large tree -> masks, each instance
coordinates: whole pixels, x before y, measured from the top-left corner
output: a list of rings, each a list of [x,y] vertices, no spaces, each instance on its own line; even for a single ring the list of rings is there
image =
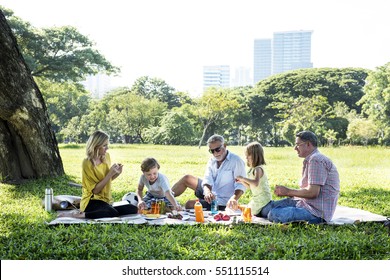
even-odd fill
[[[148,99],[154,98],[160,101],[168,104],[168,109],[175,107],[179,107],[182,105],[180,100],[183,96],[183,93],[176,94],[174,88],[170,86],[163,80],[156,78],[151,78],[147,76],[144,76],[137,79],[132,86],[131,91],[136,93],[136,94],[144,97]]]
[[[203,127],[202,135],[199,141],[198,147],[200,148],[207,134],[209,128],[215,125],[220,128],[218,131],[223,132],[221,128],[223,127],[227,127],[229,123],[233,120],[234,116],[233,112],[239,109],[240,105],[237,99],[237,96],[234,95],[227,89],[213,87],[209,87],[204,93],[201,97],[196,100],[197,104],[194,106],[196,111],[197,116],[199,120]],[[214,130],[211,134],[217,133]]]
[[[19,181],[23,179],[39,178],[43,177],[63,175],[64,171],[56,139],[51,127],[46,108],[42,95],[39,89],[31,76],[31,72],[24,60],[18,48],[16,40],[8,24],[2,11],[0,9],[0,152],[0,181]]]
[[[304,129],[312,129],[317,133],[320,139],[325,140],[325,132],[337,135],[338,140],[345,136],[345,132],[348,124],[346,119],[336,115],[336,113],[331,110],[342,102],[349,109],[360,113],[361,107],[357,103],[364,94],[365,80],[368,74],[368,70],[357,68],[317,68],[312,69],[303,69],[291,71],[273,76],[258,83],[255,88],[255,92],[257,96],[253,96],[253,101],[251,107],[253,116],[263,117],[264,122],[259,122],[263,128],[272,127],[275,131],[271,144],[285,143],[280,138],[289,141],[292,145],[293,138],[287,140],[285,135],[293,135],[293,131]]]
[[[369,119],[373,121],[377,125],[378,129],[378,138],[380,143],[388,145],[390,144],[390,61],[384,65],[376,68],[376,70],[371,72],[367,79],[368,81],[367,85],[365,89],[365,94],[359,102],[363,107],[363,111]]]

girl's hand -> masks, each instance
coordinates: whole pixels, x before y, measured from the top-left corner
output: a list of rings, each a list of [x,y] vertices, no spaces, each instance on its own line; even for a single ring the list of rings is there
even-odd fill
[[[237,210],[238,208],[238,204],[237,200],[233,199],[235,198],[230,198],[226,205],[227,208],[232,208],[230,209]]]
[[[243,177],[241,176],[237,176],[235,179],[236,182],[242,182]]]

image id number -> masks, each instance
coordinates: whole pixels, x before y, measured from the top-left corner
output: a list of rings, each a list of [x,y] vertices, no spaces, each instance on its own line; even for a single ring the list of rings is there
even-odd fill
[[[223,275],[221,276],[230,275],[238,276],[247,275],[268,275],[269,271],[268,267],[220,267],[216,267],[216,275]]]

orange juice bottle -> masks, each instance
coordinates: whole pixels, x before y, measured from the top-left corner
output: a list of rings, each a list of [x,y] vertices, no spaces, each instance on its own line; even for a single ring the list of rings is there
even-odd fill
[[[196,222],[204,223],[202,222],[204,222],[204,218],[203,207],[201,203],[199,202],[199,198],[194,205],[195,218]]]

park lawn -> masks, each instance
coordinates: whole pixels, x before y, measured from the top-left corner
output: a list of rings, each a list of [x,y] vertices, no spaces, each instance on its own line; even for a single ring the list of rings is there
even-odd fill
[[[239,260],[252,259],[323,260],[327,259],[344,260],[390,259],[389,229],[381,223],[363,223],[341,226],[292,224],[271,226],[240,224],[231,226],[216,225],[172,226],[125,225],[121,224],[76,225],[49,227],[44,223],[54,218],[55,214],[45,212],[40,204],[46,187],[52,187],[55,195],[60,194],[81,195],[81,189],[68,185],[69,180],[81,184],[81,164],[85,151],[85,145],[60,145],[60,151],[66,174],[61,178],[36,180],[18,186],[6,184],[0,184],[0,202],[1,206],[0,227],[0,259],[25,259],[29,260],[42,259],[156,259],[160,260],[167,259],[177,260],[208,259]],[[338,167],[341,181],[340,205],[355,207],[390,217],[390,149],[373,147],[337,147],[319,149],[330,157]],[[160,163],[162,173],[169,177],[171,185],[185,174],[203,175],[205,165],[210,156],[206,147],[139,145],[117,145],[110,145],[111,161],[123,163],[125,168],[121,176],[113,182],[113,195],[115,200],[119,200],[126,192],[135,191],[140,174],[140,163],[145,157],[154,156]],[[293,148],[281,148],[265,147],[266,169],[271,186],[281,184],[293,187],[297,185],[300,175],[302,159],[298,158]],[[193,193],[189,191],[177,198],[183,205],[187,199],[193,198]],[[228,148],[243,157],[243,147],[232,146]],[[247,192],[242,199],[243,203],[249,202],[250,196]]]

